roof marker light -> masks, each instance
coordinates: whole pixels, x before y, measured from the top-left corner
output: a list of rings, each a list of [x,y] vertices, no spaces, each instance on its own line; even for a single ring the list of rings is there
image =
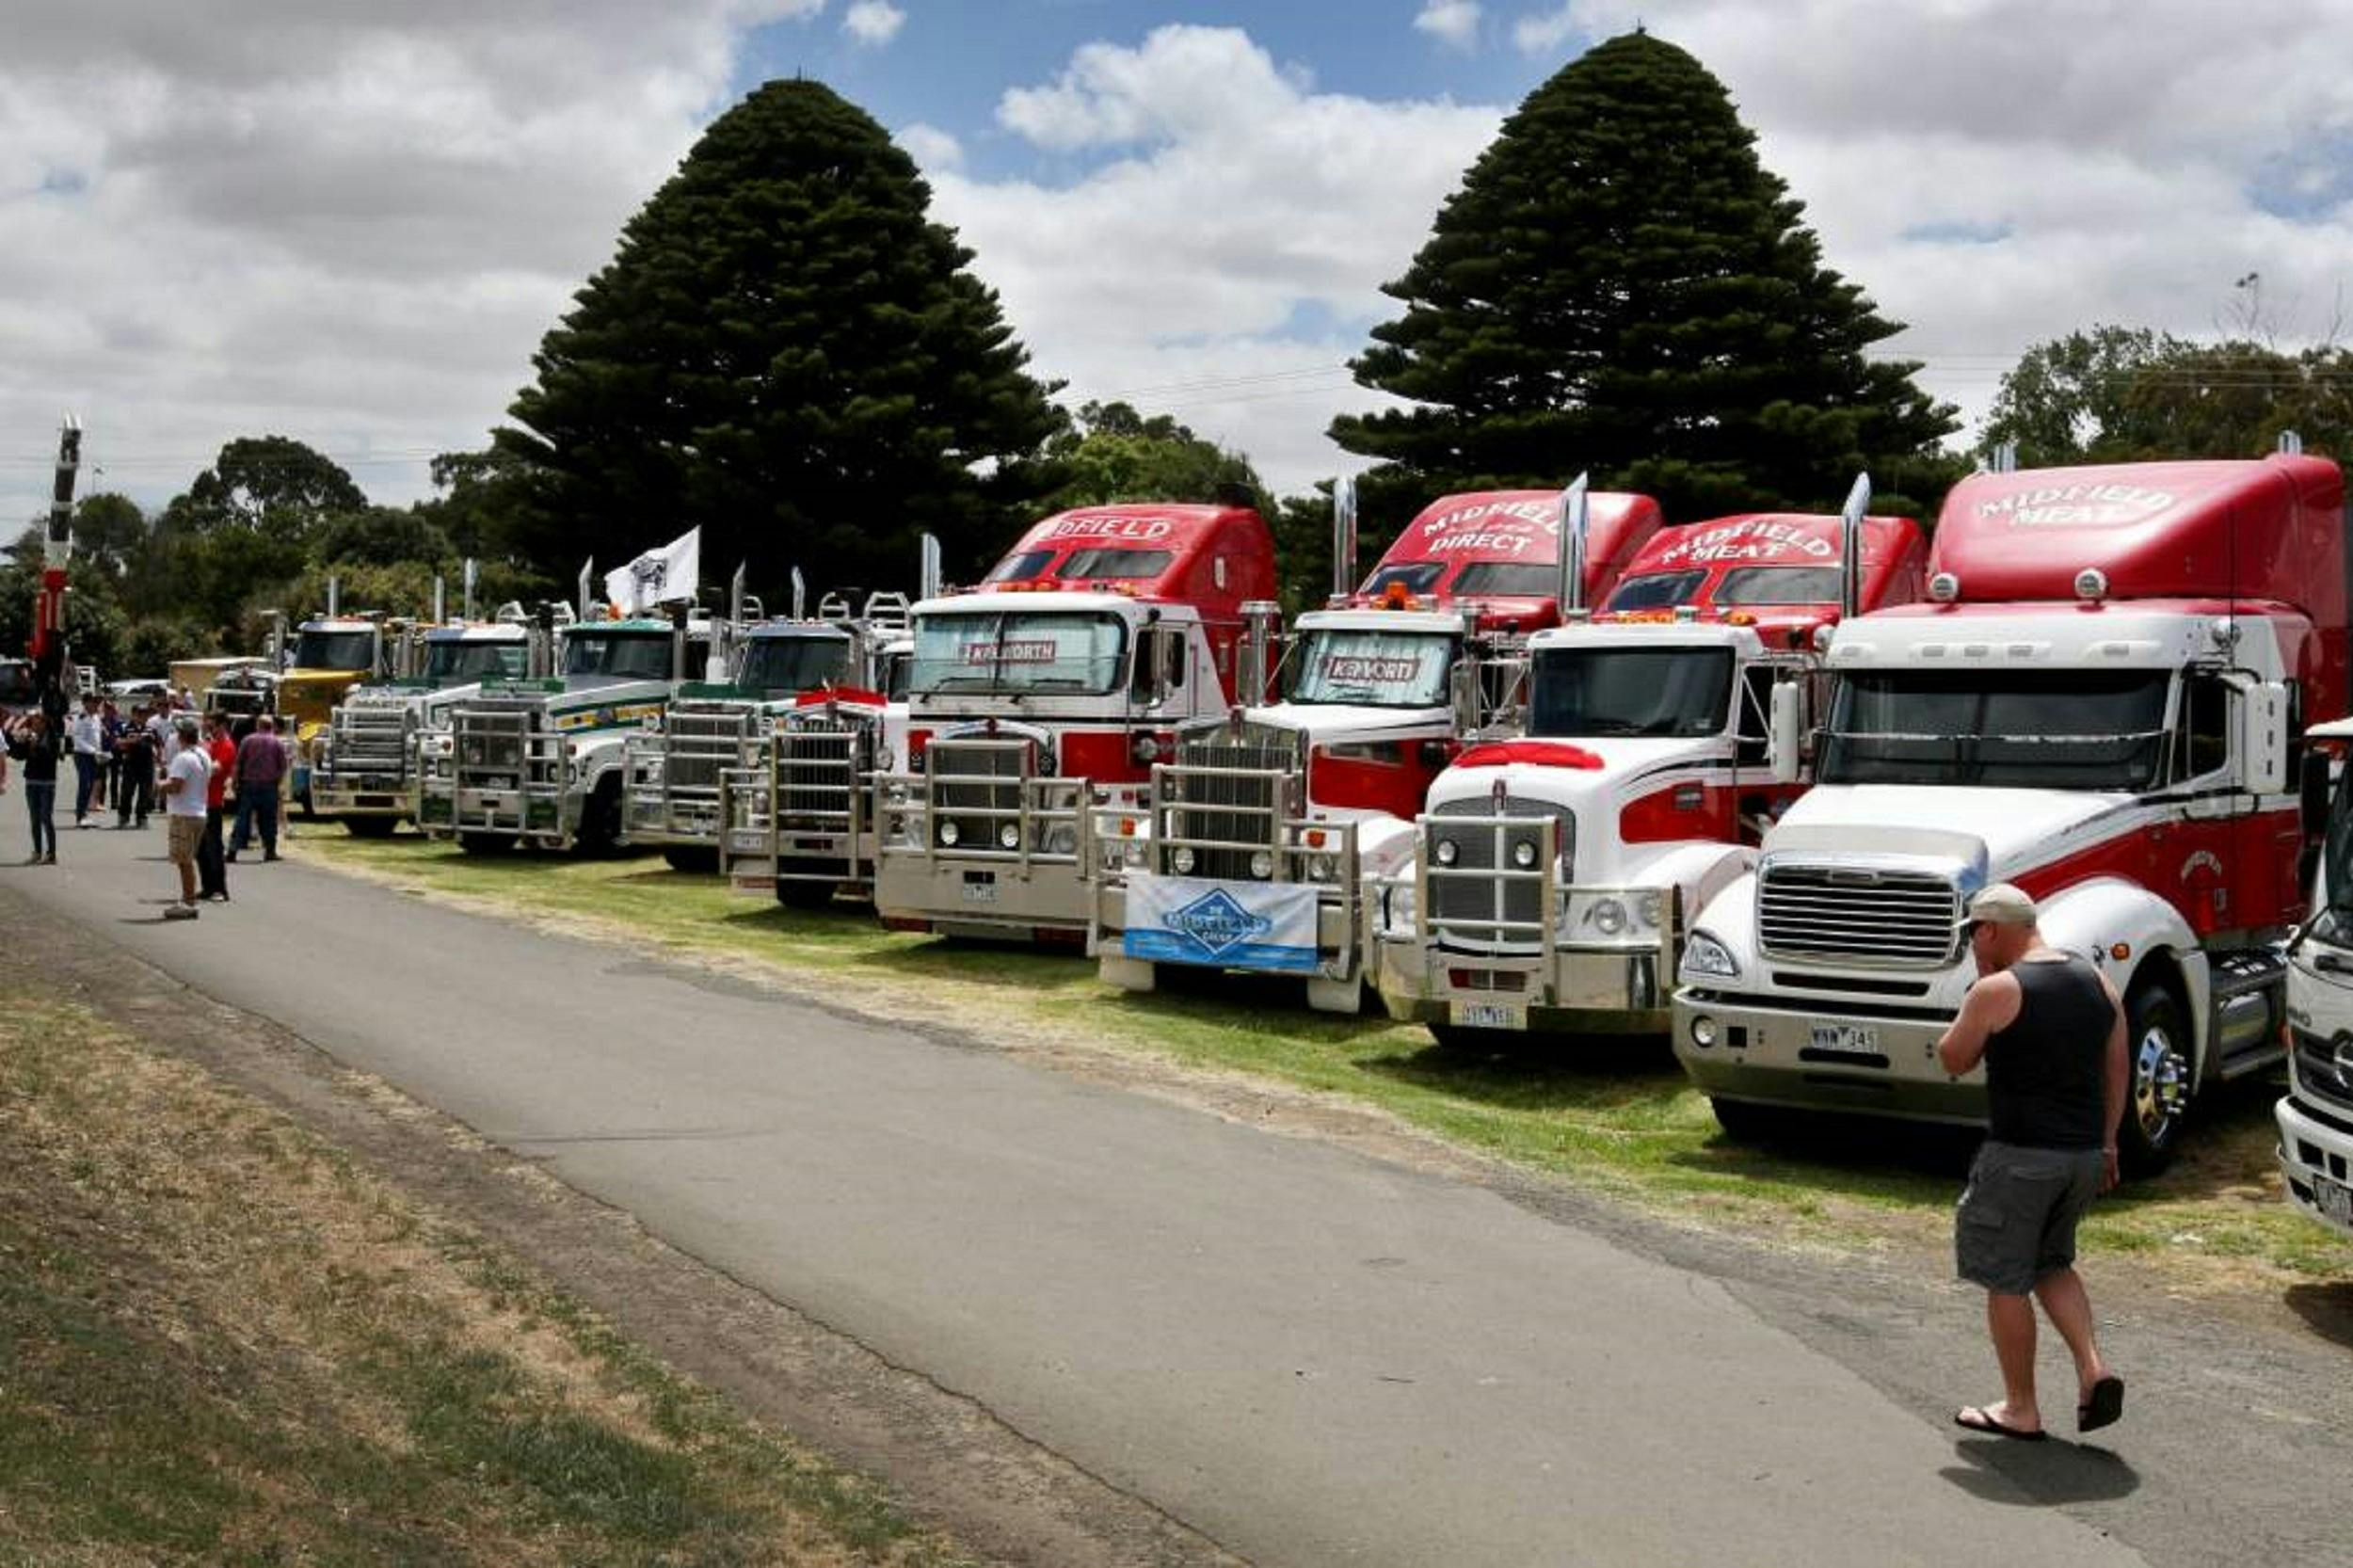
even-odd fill
[[[1958,600],[1961,586],[1957,576],[1948,571],[1939,571],[1930,577],[1928,586],[1929,597],[1935,602],[1949,603]]]
[[[2074,590],[2078,598],[2087,601],[2097,602],[2105,599],[2108,589],[2108,583],[2105,573],[2096,568],[2086,568],[2077,573],[2073,582]]]

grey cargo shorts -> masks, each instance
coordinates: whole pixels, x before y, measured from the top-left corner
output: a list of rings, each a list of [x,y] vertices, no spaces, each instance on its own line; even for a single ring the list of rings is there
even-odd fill
[[[2100,1190],[2105,1165],[2103,1151],[2022,1147],[1988,1140],[1979,1149],[1956,1214],[1956,1268],[1960,1278],[1997,1293],[2027,1295],[2041,1277],[2073,1263],[2077,1223]]]

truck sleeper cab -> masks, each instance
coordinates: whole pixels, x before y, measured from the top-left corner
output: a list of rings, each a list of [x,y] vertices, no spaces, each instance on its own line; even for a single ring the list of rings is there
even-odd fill
[[[1690,910],[1743,870],[1766,824],[1803,790],[1802,716],[1818,700],[1819,640],[1844,612],[1916,595],[1924,578],[1925,537],[1909,520],[1863,517],[1868,488],[1859,485],[1848,517],[1753,513],[1664,530],[1630,566],[1600,615],[1532,638],[1526,736],[1469,749],[1434,783],[1407,872],[1385,886],[1377,919],[1378,986],[1391,1016],[1427,1024],[1443,1045],[1496,1048],[1527,1032],[1648,1032],[1667,1030],[1673,973]]]
[[[2298,871],[2306,836],[2292,744],[2302,711],[2341,712],[2346,692],[2343,478],[2332,463],[2283,455],[2260,462],[2159,463],[1979,474],[1958,486],[1946,502],[1931,555],[1930,603],[1879,612],[1838,627],[1829,655],[1836,694],[1818,747],[1817,784],[1767,835],[1755,868],[1706,904],[1684,954],[1673,1025],[1675,1054],[1736,1134],[1785,1106],[1973,1124],[1983,1121],[1983,1078],[1945,1074],[1932,1049],[1975,974],[1961,939],[1961,910],[1977,888],[2009,880],[2037,898],[2045,939],[2092,959],[2125,998],[2133,1087],[2120,1143],[2127,1168],[2145,1173],[2163,1165],[2201,1086],[2266,1068],[2279,1059],[2284,998],[2278,938],[2302,916]]]
[[[1299,617],[1281,665],[1283,698],[1180,733],[1173,760],[1154,766],[1149,812],[1098,811],[1090,948],[1104,981],[1128,990],[1151,990],[1162,962],[1300,976],[1311,1007],[1356,1013],[1369,978],[1368,882],[1396,872],[1410,851],[1413,815],[1465,736],[1508,719],[1520,700],[1526,629],[1559,620],[1561,518],[1573,509],[1582,520],[1581,593],[1598,599],[1663,520],[1648,496],[1586,493],[1581,481],[1565,491],[1498,491],[1443,496],[1409,523],[1360,586]],[[1341,520],[1335,564],[1347,572],[1350,520]]]
[[[618,843],[622,805],[621,767],[625,737],[662,713],[689,663],[706,661],[712,636],[707,623],[682,629],[659,619],[579,621],[559,630],[558,676],[544,680],[484,683],[474,695],[451,706],[447,731],[430,734],[420,744],[419,826],[435,839],[455,839],[471,853],[495,852],[520,842],[556,850],[608,851]]]
[[[1081,857],[1093,804],[1142,808],[1154,761],[1170,751],[1179,728],[1230,711],[1244,604],[1273,593],[1273,538],[1256,511],[1229,505],[1159,504],[1086,508],[1036,523],[975,592],[927,600],[915,608],[906,763],[878,779],[876,911],[890,927],[1026,940],[1082,941],[1091,918]]]
[[[448,707],[474,693],[483,681],[522,679],[530,674],[531,632],[520,620],[488,624],[437,626],[424,632],[421,666],[414,677],[354,688],[336,708],[317,745],[312,788],[317,810],[339,819],[355,838],[388,835],[412,810],[418,738],[437,727]]]

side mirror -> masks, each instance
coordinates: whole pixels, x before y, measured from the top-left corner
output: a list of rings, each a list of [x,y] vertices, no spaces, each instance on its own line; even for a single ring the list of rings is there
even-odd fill
[[[1485,718],[1481,697],[1479,660],[1466,649],[1452,664],[1449,673],[1449,690],[1454,733],[1458,738],[1472,735],[1481,728]]]
[[[1802,687],[1796,680],[1777,680],[1770,693],[1768,759],[1774,782],[1786,784],[1799,781],[1802,768],[1803,719]]]
[[[2330,767],[2329,756],[2319,749],[2307,749],[2302,758],[2299,783],[2299,813],[2301,829],[2306,838],[2317,840],[2326,832],[2330,802]]]
[[[2287,686],[2279,682],[2250,683],[2238,693],[2238,743],[2243,788],[2261,796],[2284,793],[2289,788],[2287,755],[2289,699]]]

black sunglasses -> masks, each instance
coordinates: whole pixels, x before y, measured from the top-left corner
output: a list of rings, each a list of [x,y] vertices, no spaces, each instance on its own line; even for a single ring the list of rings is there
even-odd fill
[[[1960,926],[1960,934],[1964,945],[1973,938],[1976,931],[1988,922],[1977,920],[1964,920]]]

